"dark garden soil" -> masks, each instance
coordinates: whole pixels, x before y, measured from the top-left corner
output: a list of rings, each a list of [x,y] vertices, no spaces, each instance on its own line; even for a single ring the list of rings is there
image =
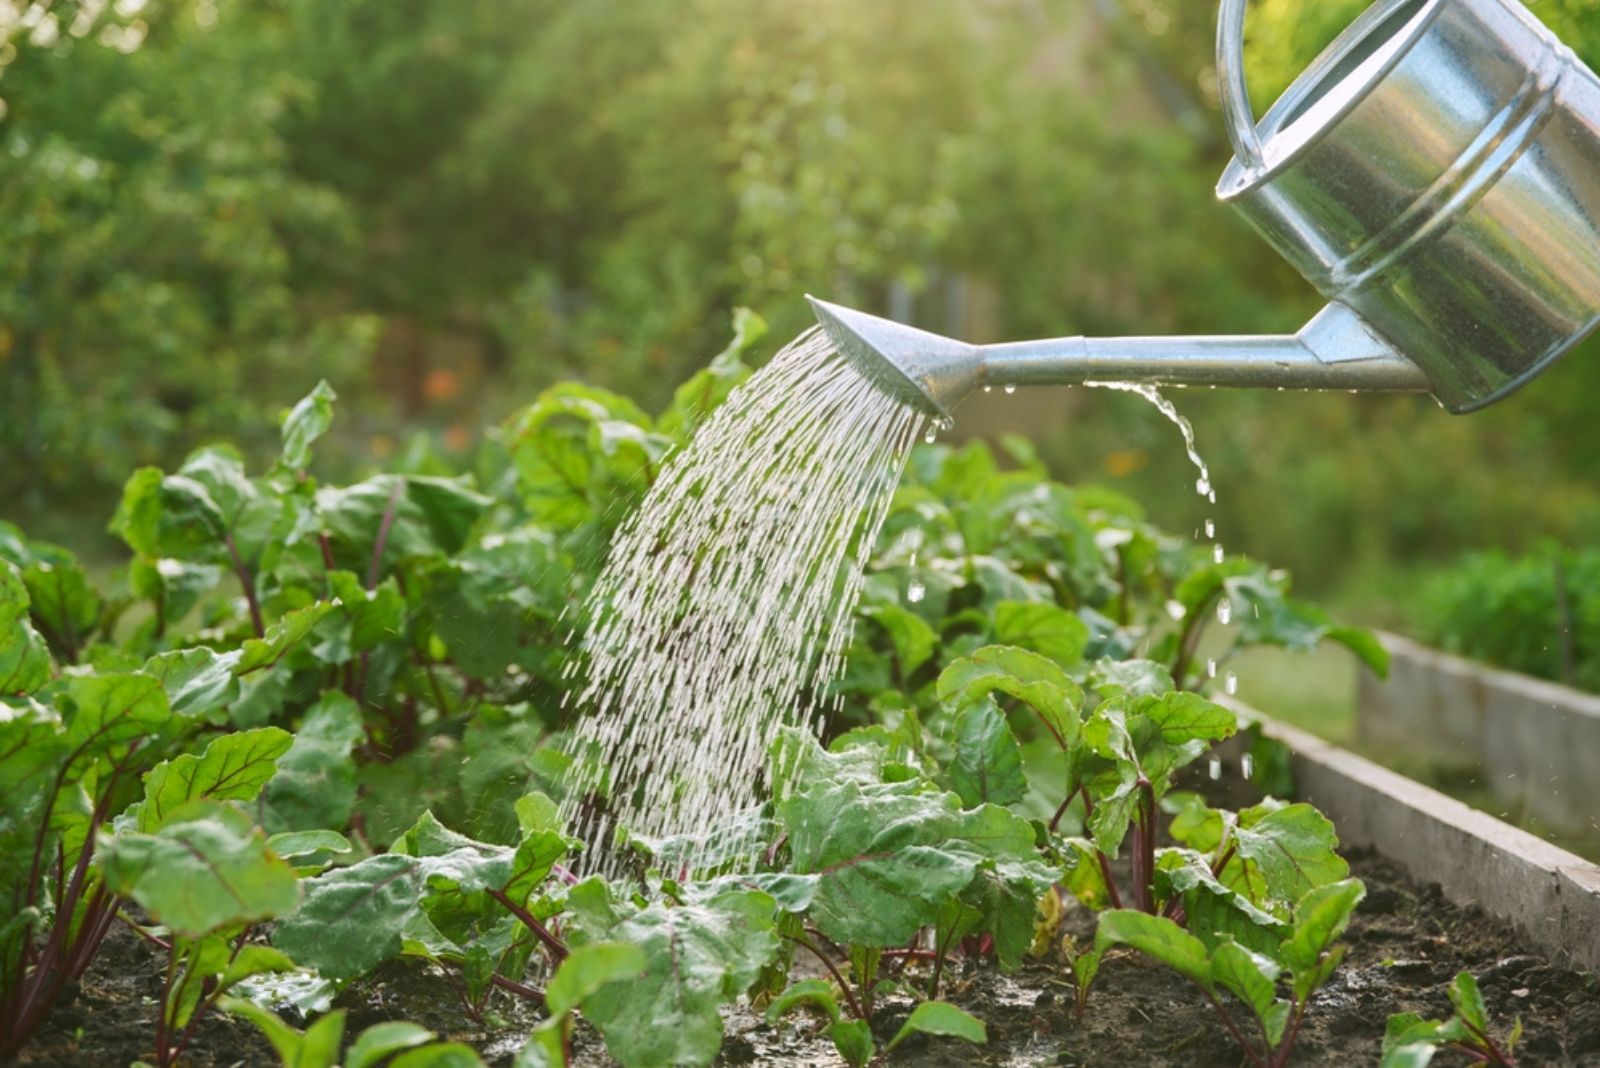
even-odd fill
[[[1349,931],[1350,954],[1344,967],[1312,1002],[1293,1065],[1375,1065],[1388,1014],[1407,1010],[1442,1018],[1450,1013],[1445,987],[1459,970],[1471,970],[1479,979],[1493,1019],[1503,1034],[1520,1014],[1527,1029],[1519,1060],[1524,1065],[1600,1066],[1600,980],[1523,951],[1517,938],[1476,909],[1451,906],[1434,887],[1418,887],[1376,855],[1356,853],[1349,858],[1369,892]],[[984,965],[956,975],[943,994],[987,1022],[990,1040],[984,1049],[945,1039],[909,1041],[898,1050],[893,1063],[970,1068],[977,1065],[1167,1066],[1232,1068],[1243,1063],[1202,996],[1177,975],[1131,953],[1107,958],[1083,1020],[1074,1017],[1071,985],[1059,959],[1029,964],[1009,978]],[[147,1055],[162,963],[157,953],[124,928],[113,934],[80,988],[18,1063],[43,1068],[121,1068]],[[384,1019],[410,1019],[475,1046],[490,1064],[508,1064],[533,1016],[510,995],[496,995],[499,1026],[476,1025],[466,1018],[450,986],[420,966],[395,964],[343,994],[336,1004],[350,1010],[347,1036]],[[814,1020],[800,1015],[771,1027],[743,1010],[731,1016],[721,1064],[832,1066],[840,1063]],[[279,1062],[249,1024],[219,1016],[205,1022],[183,1063],[200,1068],[272,1066]],[[910,1002],[881,1006],[874,1024],[881,1043],[898,1029]],[[575,1049],[578,1064],[607,1064],[597,1036],[580,1026]],[[1092,917],[1076,910],[1068,914],[1064,927],[1085,941],[1092,936]],[[1435,1065],[1467,1064],[1460,1055],[1440,1054]]]

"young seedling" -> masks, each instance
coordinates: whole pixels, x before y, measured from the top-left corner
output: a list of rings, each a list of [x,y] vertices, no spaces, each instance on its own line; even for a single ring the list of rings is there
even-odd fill
[[[434,1041],[435,1033],[408,1021],[390,1021],[373,1025],[361,1033],[347,1051],[341,1068],[375,1068],[382,1063],[392,1068],[471,1068],[483,1064],[471,1047],[461,1043]],[[244,999],[224,998],[219,1007],[252,1022],[271,1043],[284,1068],[340,1068],[340,1052],[347,1013],[342,1009],[323,1015],[303,1032],[291,1027],[271,1011]]]
[[[809,1006],[823,1013],[828,1021],[828,1033],[842,1059],[853,1068],[863,1068],[880,1055],[867,1020],[843,1018],[831,983],[821,979],[810,979],[793,984],[769,1005],[765,1019],[772,1023],[800,1006]],[[914,1034],[955,1037],[978,1044],[986,1044],[986,1029],[980,1021],[955,1006],[939,1001],[926,1001],[917,1005],[905,1022],[883,1049],[880,1056],[885,1057]]]
[[[1426,1068],[1439,1050],[1447,1050],[1465,1055],[1476,1063],[1516,1068],[1515,1048],[1524,1033],[1521,1018],[1516,1019],[1510,1032],[1499,1043],[1491,1036],[1487,1010],[1477,983],[1470,973],[1463,971],[1457,975],[1447,992],[1456,1013],[1447,1021],[1428,1020],[1415,1013],[1401,1013],[1389,1017],[1383,1045],[1382,1068]]]
[[[1255,1068],[1284,1068],[1292,1051],[1312,995],[1326,982],[1343,960],[1345,947],[1336,943],[1366,891],[1360,880],[1350,879],[1312,890],[1296,905],[1294,926],[1272,957],[1245,947],[1228,934],[1213,934],[1212,947],[1167,918],[1129,910],[1111,910],[1101,915],[1095,947],[1099,953],[1114,945],[1127,945],[1173,968],[1198,986],[1216,1011],[1218,1019]],[[1227,991],[1248,1010],[1255,1024],[1255,1036],[1249,1038],[1218,995]],[[1282,999],[1277,993],[1280,980],[1286,980],[1290,996]]]

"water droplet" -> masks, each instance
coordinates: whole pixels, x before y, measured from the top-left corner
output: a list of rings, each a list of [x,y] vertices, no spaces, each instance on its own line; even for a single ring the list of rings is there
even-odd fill
[[[983,393],[991,393],[993,388],[992,385],[986,384],[983,387]]]
[[[1220,780],[1222,772],[1222,763],[1221,758],[1215,755],[1210,755],[1208,762],[1208,766],[1207,770],[1209,778],[1214,781]]]
[[[1196,492],[1204,497],[1212,492],[1212,488],[1208,478],[1203,476],[1196,481]]]
[[[1216,564],[1223,564],[1225,557],[1223,546],[1220,543],[1213,546],[1213,559]]]
[[[1249,779],[1253,777],[1253,755],[1246,753],[1241,757],[1240,768],[1242,774],[1244,778]]]
[[[1004,392],[1007,394],[1014,394],[1018,387],[1014,384],[1008,384],[1004,386]]]
[[[1238,679],[1235,673],[1229,672],[1225,675],[1224,685],[1225,693],[1231,696],[1237,694],[1238,688]]]
[[[935,425],[929,427],[924,436],[925,443],[932,445],[936,442],[939,428]]]
[[[1216,531],[1216,525],[1214,520],[1208,518],[1205,522],[1204,526],[1205,536],[1208,538],[1214,538]]]
[[[1231,601],[1225,597],[1219,601],[1217,608],[1217,618],[1219,623],[1226,625],[1231,622],[1232,614],[1232,608]]]
[[[1213,658],[1208,658],[1206,662],[1206,672],[1207,678],[1215,678],[1217,673],[1217,661]]]
[[[909,602],[916,603],[920,602],[926,597],[926,585],[920,581],[914,580],[909,585],[907,591],[907,598]]]
[[[1186,609],[1181,603],[1175,600],[1169,600],[1165,606],[1166,611],[1170,618],[1175,621],[1182,620],[1186,614]]]

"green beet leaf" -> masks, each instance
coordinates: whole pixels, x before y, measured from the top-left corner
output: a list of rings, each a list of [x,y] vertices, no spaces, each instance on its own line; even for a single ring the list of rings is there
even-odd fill
[[[900,663],[901,678],[908,678],[932,658],[939,644],[938,634],[926,621],[916,614],[896,604],[885,604],[864,607],[861,614],[882,626],[889,637]]]
[[[1063,749],[1071,748],[1078,739],[1083,692],[1058,665],[1037,653],[1004,646],[989,646],[951,664],[940,677],[937,689],[939,700],[948,707],[959,709],[996,693],[1013,697],[1028,707]]]
[[[271,941],[303,965],[312,967],[326,977],[337,980],[355,979],[401,953],[403,936],[424,918],[422,911],[426,860],[395,854],[380,854],[348,867],[332,869],[304,883],[304,896],[300,906],[277,923]]]
[[[268,843],[273,852],[286,859],[296,859],[320,853],[344,854],[352,851],[353,846],[343,834],[329,830],[286,831],[270,836]]]
[[[435,1036],[433,1032],[417,1024],[406,1021],[388,1021],[369,1026],[350,1046],[344,1059],[343,1068],[374,1068],[386,1058],[401,1051],[411,1049],[431,1041]]]
[[[546,1008],[552,1017],[564,1016],[577,1008],[584,1000],[609,983],[625,981],[637,977],[646,971],[649,962],[641,947],[621,942],[597,942],[575,948],[561,964],[545,991]]]
[[[1463,971],[1456,976],[1448,990],[1448,995],[1460,1018],[1469,1026],[1481,1034],[1488,1034],[1489,1024],[1487,1009],[1475,978],[1468,972]]]
[[[1262,1023],[1270,1045],[1276,1047],[1283,1037],[1288,1022],[1291,1005],[1276,997],[1276,983],[1280,970],[1275,962],[1230,940],[1224,940],[1214,948],[1211,959],[1211,971],[1214,981],[1238,997]]]
[[[1042,655],[1065,667],[1074,667],[1081,662],[1090,637],[1088,626],[1073,613],[1054,604],[1007,601],[996,606],[994,617],[995,639],[1000,644],[1019,647]]]
[[[1293,934],[1282,944],[1279,958],[1292,971],[1296,997],[1304,1000],[1335,970],[1343,954],[1333,944],[1345,931],[1356,908],[1365,895],[1365,885],[1358,879],[1347,879],[1310,890],[1296,905]]]
[[[266,826],[274,830],[303,830],[345,826],[355,806],[357,791],[356,771],[351,752],[365,735],[359,705],[339,691],[330,691],[306,713],[288,751],[278,760],[277,771],[265,789]]]
[[[321,621],[340,606],[335,602],[319,602],[287,613],[269,628],[261,639],[247,639],[241,646],[241,657],[234,669],[235,675],[244,675],[274,665],[316,628]]]
[[[164,691],[158,679],[139,673],[71,676],[57,701],[65,727],[64,745],[72,755],[72,768],[80,769],[104,756],[128,752],[129,747],[142,745],[169,724],[171,713]]]
[[[154,621],[157,635],[182,621],[201,599],[217,587],[222,578],[223,570],[219,565],[189,562],[170,558],[157,559],[137,557],[129,564],[129,588],[133,595],[151,602],[156,617]]]
[[[346,1011],[342,1009],[323,1015],[303,1033],[287,1025],[274,1013],[252,1002],[238,998],[224,998],[217,1003],[223,1010],[251,1021],[266,1037],[277,1053],[284,1068],[336,1068],[345,1024]]]
[[[1338,840],[1331,822],[1311,805],[1300,803],[1280,807],[1269,803],[1241,811],[1230,838],[1237,853],[1220,874],[1221,881],[1259,904],[1297,902],[1310,891],[1348,876],[1348,864],[1336,852]]]
[[[284,415],[282,423],[282,447],[278,463],[285,471],[298,472],[303,471],[310,465],[313,443],[324,434],[332,424],[334,402],[338,396],[324,379],[305,397]]]
[[[406,604],[392,576],[371,590],[366,589],[354,573],[346,571],[332,571],[327,576],[333,596],[340,602],[340,628],[343,647],[354,653],[367,652],[381,644],[403,637],[406,612]]]
[[[32,626],[29,617],[29,597],[22,576],[11,562],[0,559],[0,696],[22,696],[36,691],[49,681],[51,674],[51,662],[45,643]]]
[[[1009,804],[1022,800],[1027,786],[1023,774],[1020,748],[1004,715],[991,698],[965,706],[957,715],[954,731],[955,754],[948,768],[949,783],[968,808],[986,803]]]
[[[735,999],[753,984],[778,951],[774,900],[763,892],[743,891],[728,892],[704,904],[673,906],[660,902],[641,909],[604,901],[599,883],[583,894],[572,892],[572,938],[579,945],[618,941],[638,947],[646,959],[640,975],[606,984],[582,1000],[583,1015],[603,1034],[609,1052],[626,1067],[710,1064],[720,1047],[723,1031],[720,1006]]]
[[[1113,909],[1100,914],[1095,945],[1100,952],[1110,945],[1126,945],[1162,962],[1209,991],[1213,986],[1210,959],[1202,942],[1170,919],[1131,910]]]
[[[75,661],[99,624],[102,608],[101,600],[91,587],[87,573],[71,554],[61,549],[56,559],[38,561],[29,565],[22,573],[29,597],[33,621],[60,658],[69,662]]]
[[[390,1062],[389,1068],[482,1068],[482,1061],[471,1047],[463,1043],[453,1042],[434,1044],[402,1053]]]
[[[829,1026],[828,1033],[841,1057],[850,1068],[864,1068],[872,1059],[876,1051],[869,1022],[862,1020],[837,1020]]]
[[[801,1005],[811,1006],[823,1012],[832,1024],[840,1022],[841,1014],[833,984],[826,979],[814,978],[791,983],[768,1007],[765,1016],[767,1022],[774,1022]]]
[[[205,646],[161,653],[150,658],[141,670],[161,681],[173,712],[182,716],[222,722],[224,709],[238,698],[240,686],[234,671],[241,657],[238,652],[219,654]]]
[[[273,918],[291,912],[299,901],[299,887],[293,869],[269,850],[265,836],[239,811],[216,802],[200,802],[184,812],[181,822],[170,822],[154,834],[124,832],[102,842],[99,861],[109,888],[138,902],[152,917],[180,935],[196,938],[225,926]]]
[[[146,774],[144,800],[136,807],[135,830],[144,833],[154,833],[164,826],[176,811],[195,800],[252,801],[275,772],[278,757],[290,749],[292,736],[280,728],[266,727],[222,736],[211,742],[201,754],[185,754],[156,766]]]
[[[892,1050],[913,1034],[922,1034],[960,1038],[976,1044],[985,1044],[987,1040],[986,1028],[983,1023],[971,1015],[951,1004],[937,1001],[927,1001],[917,1006],[887,1046],[887,1050]]]

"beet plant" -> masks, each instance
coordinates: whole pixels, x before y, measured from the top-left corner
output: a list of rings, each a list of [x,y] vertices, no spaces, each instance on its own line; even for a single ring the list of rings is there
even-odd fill
[[[426,968],[476,1027],[537,1011],[519,1066],[570,1064],[580,1019],[624,1066],[710,1063],[723,1043],[723,1010],[739,998],[786,1028],[811,1018],[851,1065],[886,1060],[923,1041],[986,1041],[987,1031],[960,1008],[963,979],[982,966],[1010,972],[1053,951],[1064,899],[1103,914],[1101,937],[1069,958],[1082,1004],[1109,954],[1170,946],[1264,1065],[1283,1058],[1316,985],[1337,962],[1336,927],[1323,944],[1301,930],[1349,885],[1331,825],[1310,807],[1270,801],[1232,812],[1193,794],[1193,766],[1238,728],[1232,712],[1206,699],[1196,651],[1226,598],[1236,645],[1341,642],[1381,668],[1381,649],[1289,596],[1284,577],[1250,561],[1223,562],[1147,525],[1135,504],[1107,491],[1056,485],[1015,441],[1007,471],[985,446],[918,448],[871,564],[842,677],[820,699],[839,709],[819,736],[791,730],[771,752],[766,778],[775,799],[718,830],[715,846],[630,836],[585,846],[627,855],[625,879],[575,878],[581,847],[555,819],[570,772],[561,734],[576,713],[563,699],[583,676],[580,604],[615,528],[686,434],[748,373],[740,358],[757,332],[748,318],[737,342],[654,416],[623,398],[574,383],[554,387],[508,421],[465,477],[430,458],[342,485],[317,480],[313,450],[333,419],[333,392],[321,386],[285,415],[280,453],[257,469],[225,445],[196,450],[169,471],[145,467],[130,478],[111,525],[132,556],[104,590],[70,554],[0,523],[0,1045],[20,1051],[119,923],[161,964],[143,1058],[168,1064],[193,1054],[219,1012],[251,1019],[287,1065],[477,1064],[476,1053],[400,1020],[347,1039],[333,996],[362,990],[380,968]],[[1478,1050],[1464,1014],[1460,1025],[1413,1026],[1404,1044]]]

